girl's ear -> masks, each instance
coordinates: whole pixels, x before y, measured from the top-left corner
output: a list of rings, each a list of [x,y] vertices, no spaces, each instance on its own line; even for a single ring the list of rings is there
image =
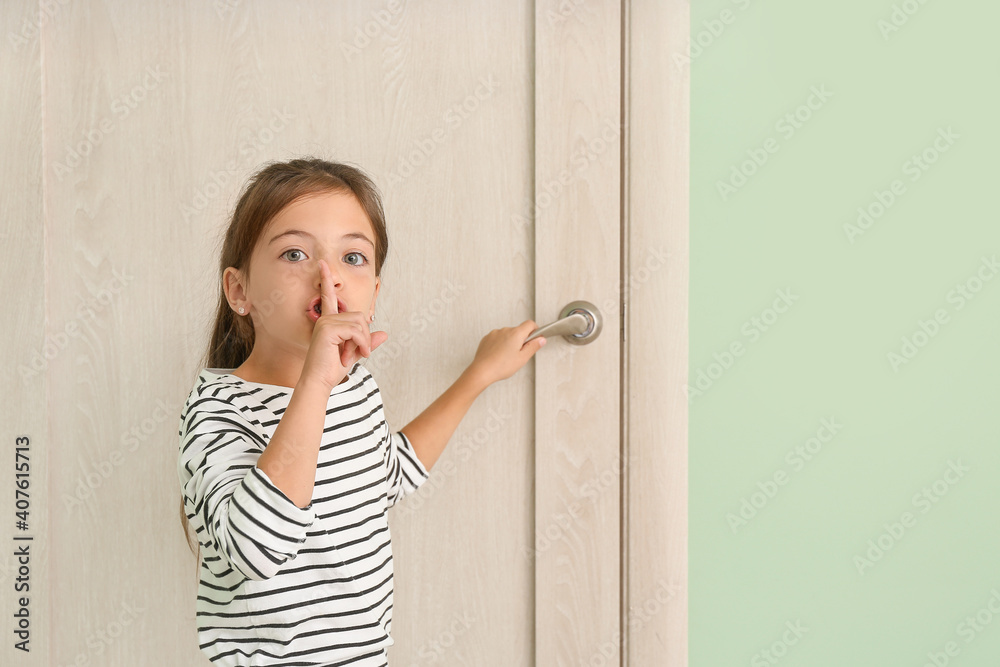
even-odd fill
[[[233,267],[228,267],[223,274],[223,290],[230,305],[236,308],[238,302],[244,302],[248,299],[242,283],[243,279],[239,270]]]

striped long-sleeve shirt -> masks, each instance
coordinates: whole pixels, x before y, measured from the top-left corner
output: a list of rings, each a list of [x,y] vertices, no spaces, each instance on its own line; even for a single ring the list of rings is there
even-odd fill
[[[287,408],[293,389],[246,381],[223,369],[203,369],[184,406],[180,419],[178,473],[187,516],[197,533],[202,552],[196,610],[199,647],[215,665],[342,665],[384,667],[392,640],[393,567],[387,509],[422,484],[429,476],[405,436],[388,428],[378,387],[368,370],[356,362],[345,381],[333,388],[328,402],[311,505],[300,509],[255,465]]]

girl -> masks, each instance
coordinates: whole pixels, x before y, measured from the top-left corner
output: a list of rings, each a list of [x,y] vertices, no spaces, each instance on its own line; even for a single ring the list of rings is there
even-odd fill
[[[387,647],[392,644],[393,569],[387,510],[421,485],[473,400],[491,383],[514,375],[546,341],[542,337],[523,343],[536,326],[530,319],[516,327],[493,330],[482,339],[472,362],[452,386],[403,430],[393,432],[385,421],[378,385],[360,361],[388,339],[386,332],[370,330],[389,242],[379,193],[368,177],[354,167],[313,158],[266,165],[246,184],[233,213],[222,248],[219,303],[207,356],[180,416],[178,473],[182,494],[181,521],[194,527],[201,556],[196,606],[199,647],[218,665],[355,665],[387,667]]]

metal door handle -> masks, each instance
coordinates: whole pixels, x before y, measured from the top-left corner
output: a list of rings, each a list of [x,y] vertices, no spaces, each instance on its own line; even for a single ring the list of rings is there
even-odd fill
[[[599,310],[592,303],[580,300],[569,303],[562,310],[557,321],[537,329],[531,333],[525,342],[541,336],[545,337],[562,335],[568,342],[579,345],[587,344],[594,341],[598,336],[602,328],[602,318]]]

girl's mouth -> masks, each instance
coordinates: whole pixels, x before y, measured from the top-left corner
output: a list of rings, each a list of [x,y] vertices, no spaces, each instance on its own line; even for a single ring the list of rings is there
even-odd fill
[[[322,302],[321,298],[318,298],[312,302],[312,306],[308,313],[315,323],[322,314]],[[346,312],[346,306],[338,297],[337,302],[338,312]]]

